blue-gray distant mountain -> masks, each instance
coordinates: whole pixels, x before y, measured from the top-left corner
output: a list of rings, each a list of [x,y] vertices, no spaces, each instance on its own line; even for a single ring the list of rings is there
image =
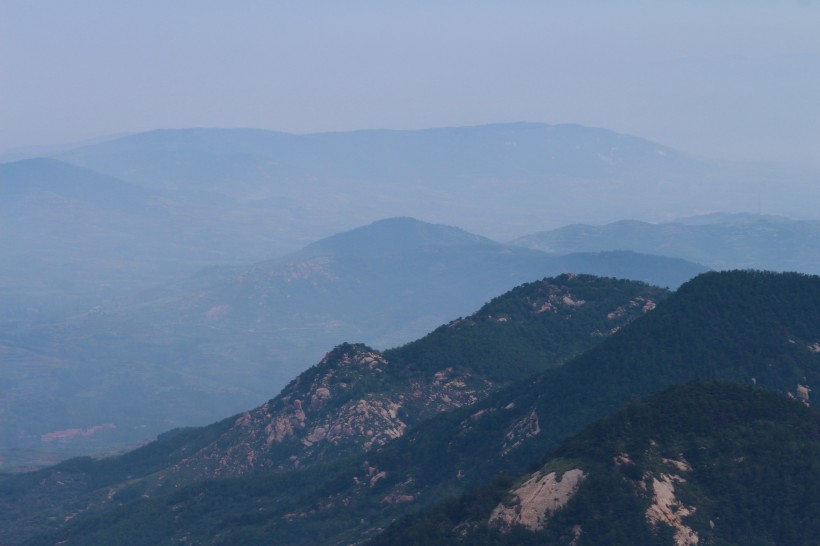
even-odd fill
[[[169,191],[139,186],[116,178],[55,160],[41,158],[0,165],[0,282],[0,325],[11,328],[64,317],[71,313],[84,311],[111,298],[131,293],[190,274],[208,265],[247,263],[300,247],[295,238],[285,234],[288,230],[286,224],[298,210],[285,211],[272,206],[264,209],[239,205],[230,198],[214,193]]]
[[[405,217],[385,220],[324,239],[286,257],[242,267],[207,268],[194,276],[98,307],[53,326],[42,326],[0,336],[5,365],[0,370],[0,381],[5,381],[3,446],[38,449],[45,453],[76,453],[149,437],[172,426],[204,423],[267,399],[334,345],[351,339],[384,349],[419,337],[452,317],[468,315],[492,297],[530,279],[570,272],[622,277],[673,288],[706,269],[682,260],[627,253],[597,253],[585,255],[559,256],[523,248],[508,247],[453,227],[429,224]],[[84,430],[110,422],[117,426],[86,437],[77,433],[66,442],[42,442],[42,435],[70,429]],[[25,368],[14,367],[13,362],[25,362]]]
[[[12,327],[52,320],[127,293],[189,275],[205,265],[241,265],[284,255],[322,237],[390,216],[412,216],[460,227],[501,240],[577,222],[598,223],[629,218],[652,220],[691,215],[701,210],[751,210],[761,201],[769,211],[816,219],[820,188],[813,177],[767,166],[730,165],[697,159],[641,138],[581,126],[512,123],[409,131],[365,131],[300,135],[244,129],[194,129],[151,131],[81,146],[54,156],[75,166],[41,159],[0,164],[0,208],[3,212],[0,250],[6,258],[0,281],[0,321]]]
[[[820,273],[820,221],[798,221],[780,217],[745,214],[716,214],[682,219],[674,222],[655,224],[631,220],[626,220],[604,225],[571,225],[559,229],[537,233],[514,240],[512,244],[556,253],[626,250],[687,259],[718,269],[754,268],[778,271],[795,271],[814,274]]]
[[[651,141],[606,130],[570,125],[513,123],[410,131],[377,130],[299,135],[250,129],[194,129],[151,131],[61,153],[58,158],[144,186],[165,189],[212,191],[264,205],[285,202],[325,213],[326,234],[388,216],[414,216],[456,225],[496,238],[509,238],[528,232],[578,222],[607,222],[629,217],[649,220],[690,215],[699,210],[752,210],[762,195],[770,209],[803,216],[818,216],[809,202],[820,200],[815,178],[770,168],[729,165],[696,159]],[[339,217],[340,210],[349,212],[351,216]]]

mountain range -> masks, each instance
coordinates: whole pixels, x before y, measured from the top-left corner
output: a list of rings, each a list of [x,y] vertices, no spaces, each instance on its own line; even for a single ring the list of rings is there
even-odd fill
[[[729,164],[691,157],[646,139],[583,126],[512,123],[411,131],[366,131],[301,135],[242,129],[188,129],[153,131],[82,145],[42,158],[0,164],[0,250],[6,258],[0,266],[0,323],[12,328],[58,320],[119,297],[191,275],[203,267],[215,265],[239,266],[289,254],[316,240],[384,218],[404,215],[457,226],[501,241],[578,222],[611,222],[627,218],[655,222],[711,210],[753,210],[765,197],[766,211],[798,218],[816,219],[817,177],[770,166]],[[730,268],[744,265],[725,261]]]
[[[5,365],[0,373],[5,389],[1,405],[4,422],[0,458],[8,467],[132,445],[175,426],[203,424],[264,401],[336,344],[353,339],[381,348],[407,343],[452,317],[468,315],[493,296],[527,280],[569,271],[629,278],[674,287],[706,269],[682,260],[627,253],[599,253],[562,256],[502,245],[455,228],[405,218],[385,220],[313,243],[295,254],[242,267],[207,268],[193,276],[99,306],[60,322],[0,334]]]
[[[280,212],[272,219],[273,210],[239,206],[228,198],[213,193],[164,191],[140,186],[52,159],[40,158],[0,165],[0,249],[5,259],[0,262],[0,323],[5,331],[56,321],[125,295],[136,293],[162,283],[188,276],[207,266],[246,264],[303,245],[277,246],[275,240],[289,240],[276,225],[288,223],[288,216]]]
[[[554,230],[540,232],[516,239],[510,244],[557,253],[626,250],[657,255],[678,257],[704,264],[712,269],[759,269],[820,274],[820,246],[816,244],[820,237],[820,221],[797,221],[782,217],[746,214],[713,214],[681,219],[671,222],[653,224],[632,220],[625,220],[599,226],[574,224]]]
[[[453,224],[500,239],[579,221],[613,221],[624,218],[658,220],[706,210],[751,210],[764,195],[768,210],[799,217],[817,217],[810,206],[793,206],[817,196],[814,176],[758,165],[727,164],[695,158],[647,140],[602,129],[567,124],[511,123],[410,131],[361,131],[300,135],[258,130],[193,129],[152,131],[79,148],[56,155],[58,159],[146,187],[214,192],[259,204],[285,203],[294,210],[308,210],[318,213],[309,220],[324,222],[326,235],[389,216],[424,216],[432,221]],[[355,210],[357,221],[334,214],[341,209]]]
[[[481,127],[295,135],[265,131],[203,129],[148,132],[66,150],[52,156],[0,165],[0,469],[37,467],[79,454],[121,452],[163,432],[158,441],[116,458],[71,460],[37,473],[0,477],[6,542],[37,536],[110,542],[117,527],[127,541],[262,542],[272,533],[291,543],[347,543],[370,539],[406,513],[428,510],[505,472],[495,490],[514,512],[517,487],[531,479],[548,453],[589,423],[670,385],[701,378],[754,382],[809,404],[818,344],[815,277],[737,272],[692,277],[708,269],[760,268],[818,273],[816,189],[813,176],[768,166],[730,164],[694,158],[640,138],[573,125],[501,124]],[[487,515],[451,520],[472,541],[474,528],[495,540],[529,536],[517,526],[491,525]],[[571,540],[590,540],[593,519],[554,530]],[[700,214],[701,210],[751,210],[755,204],[773,214]],[[630,281],[589,278],[582,273],[626,278],[679,290],[675,294]],[[137,541],[140,517],[164,522]],[[455,224],[511,244],[409,216]],[[730,540],[710,535],[700,521],[695,532],[706,541]],[[491,302],[480,305],[518,284],[543,277]],[[220,420],[212,426],[163,431]],[[574,223],[619,221],[601,227]],[[228,503],[230,514],[210,509]]]
[[[447,505],[389,531],[409,544],[421,537],[480,537],[490,533],[493,544],[527,536],[527,521],[546,521],[548,510],[526,508],[530,520],[516,520],[527,487],[555,488],[566,479],[567,504],[533,540],[552,535],[554,544],[599,543],[607,528],[623,543],[692,544],[690,530],[706,543],[739,544],[762,525],[772,537],[798,536],[788,523],[809,513],[800,504],[812,490],[788,488],[778,493],[784,507],[779,513],[741,503],[777,478],[815,483],[817,471],[794,457],[816,448],[817,412],[807,410],[820,361],[820,277],[794,274],[729,272],[703,274],[662,299],[633,292],[640,285],[588,277],[566,277],[527,284],[492,302],[474,316],[452,322],[414,343],[383,353],[358,345],[341,345],[264,406],[204,428],[178,431],[125,456],[99,461],[79,459],[33,473],[6,477],[0,483],[9,542],[49,531],[34,543],[100,543],[116,538],[133,543],[245,543],[330,544],[358,542],[377,535],[404,514],[438,506],[440,502],[479,487],[473,499]],[[568,312],[578,333],[600,335],[605,329],[579,314],[588,304],[605,311],[594,320],[608,322],[638,316],[558,368],[534,341],[568,339],[554,328]],[[701,384],[665,392],[564,443],[586,426],[639,399],[695,379],[731,381],[779,392],[776,396],[724,383]],[[783,472],[756,471],[778,456],[787,457]],[[612,496],[613,503],[593,502],[601,494]],[[744,528],[759,514],[769,517]],[[508,475],[489,483],[501,471]],[[776,432],[786,425],[789,436]]]

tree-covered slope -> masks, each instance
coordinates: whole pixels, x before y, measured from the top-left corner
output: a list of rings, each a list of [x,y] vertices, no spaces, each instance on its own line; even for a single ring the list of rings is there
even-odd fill
[[[544,369],[544,363],[552,363],[549,367],[580,354],[589,347],[592,339],[606,337],[618,331],[621,327],[655,308],[658,302],[666,298],[666,291],[631,281],[568,274],[518,286],[509,292],[492,300],[471,316],[454,320],[418,340],[385,352],[386,357],[397,364],[399,370],[425,370],[432,373],[444,366],[462,368],[502,382],[524,377]]]
[[[151,494],[208,478],[238,476],[270,470],[280,473],[310,467],[365,453],[394,440],[418,423],[434,415],[475,403],[507,384],[535,372],[560,365],[651,310],[668,295],[668,291],[637,282],[580,275],[567,275],[526,284],[492,300],[476,313],[443,326],[422,339],[383,354],[360,344],[343,344],[326,355],[320,363],[299,375],[276,397],[257,408],[218,424],[204,429],[200,438],[195,429],[175,437],[175,443],[187,438],[186,443],[175,447],[162,466],[143,458],[166,449],[168,438],[120,458],[64,464],[37,474],[36,481],[28,475],[8,477],[0,487],[0,494],[6,490],[4,518],[10,529],[16,528],[19,513],[33,520],[60,512],[59,508],[43,510],[42,498],[51,497],[55,505],[68,501],[71,515],[80,504],[94,510],[105,505],[118,505],[140,494]]]
[[[397,523],[370,543],[374,545],[447,544],[494,545],[544,544],[551,545],[715,545],[814,544],[820,531],[820,413],[780,394],[746,385],[722,382],[697,382],[668,389],[589,426],[551,453],[537,471],[516,477],[502,476],[464,496]]]
[[[68,528],[51,538],[71,536],[91,542],[113,534],[138,537],[126,529],[138,529],[164,517],[167,524],[152,527],[145,541],[156,543],[190,537],[201,541],[238,540],[263,543],[272,533],[291,544],[331,543],[374,534],[396,516],[422,508],[483,483],[489,476],[503,470],[518,473],[579,428],[630,401],[669,385],[700,377],[728,377],[793,392],[796,397],[805,396],[817,366],[820,333],[817,304],[818,278],[751,272],[707,274],[687,284],[653,311],[569,364],[507,388],[483,402],[422,422],[403,436],[352,460],[329,458],[311,469],[276,473],[252,473],[232,479],[194,483],[148,501],[122,504],[128,495],[109,506],[103,519],[76,517]],[[164,516],[173,506],[185,523],[176,525]],[[230,512],[217,512],[216,506],[231,506]]]
[[[820,368],[820,278],[801,275],[737,271],[705,274],[685,285],[650,312],[573,361],[503,389],[483,401],[421,422],[402,436],[364,454],[345,459],[329,458],[304,471],[250,473],[236,478],[197,482],[164,495],[111,507],[99,518],[81,516],[46,539],[52,543],[65,538],[86,545],[120,535],[136,543],[173,543],[183,538],[201,543],[268,543],[274,535],[283,544],[332,544],[353,542],[373,536],[401,515],[420,510],[486,483],[490,477],[502,471],[517,476],[584,426],[654,392],[695,379],[727,379],[767,387],[811,402],[809,387],[816,385]]]
[[[803,275],[737,271],[705,274],[684,285],[657,309],[566,365],[516,384],[467,410],[426,422],[370,459],[401,484],[411,476],[420,476],[413,492],[438,495],[457,484],[474,485],[491,473],[521,469],[583,426],[635,400],[672,385],[699,379],[723,379],[761,385],[797,397],[811,396],[807,388],[820,382],[820,278]]]

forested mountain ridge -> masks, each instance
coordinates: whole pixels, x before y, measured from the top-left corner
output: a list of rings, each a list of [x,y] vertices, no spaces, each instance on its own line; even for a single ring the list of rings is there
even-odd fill
[[[820,412],[779,394],[750,386],[723,382],[697,382],[673,387],[585,428],[551,453],[537,471],[519,476],[501,476],[470,494],[399,522],[369,543],[375,546],[423,544],[520,545],[533,544],[587,546],[605,544],[613,546],[651,545],[682,546],[708,545],[743,546],[754,544],[813,544],[820,527]]]
[[[100,518],[79,516],[62,529],[34,543],[50,544],[65,539],[90,544],[120,535],[135,543],[171,544],[183,539],[204,543],[269,543],[271,535],[284,544],[332,544],[357,542],[378,533],[394,520],[486,483],[487,478],[501,471],[518,475],[584,426],[629,403],[673,385],[700,378],[733,380],[773,389],[811,403],[810,387],[817,384],[820,361],[820,278],[804,275],[738,271],[705,274],[686,284],[651,311],[565,365],[511,385],[470,406],[443,413],[409,428],[404,435],[362,455],[327,459],[308,469],[283,472],[255,472],[235,478],[200,481],[145,500],[125,501],[141,494],[142,488],[123,489],[112,498],[122,507],[109,507]],[[217,438],[234,426],[239,416],[210,428]],[[17,479],[7,479],[3,487],[14,490]],[[64,480],[70,476],[63,467],[58,478]],[[10,521],[16,521],[13,510],[8,510]]]
[[[424,423],[380,452],[385,458],[380,465],[400,483],[410,475],[423,475],[433,491],[453,482],[452,476],[458,475],[461,482],[476,484],[475,480],[497,472],[521,469],[584,425],[613,411],[626,404],[669,386],[697,379],[719,379],[752,383],[808,400],[811,386],[820,382],[820,276],[737,271],[704,274],[689,282],[658,305],[657,309],[566,365],[514,385],[464,411]]]
[[[380,353],[360,344],[343,344],[326,355],[323,361],[301,374],[275,398],[258,408],[208,427],[168,436],[136,452],[103,461],[70,462],[36,474],[38,485],[32,487],[26,476],[12,477],[1,487],[25,489],[23,498],[5,506],[8,519],[23,511],[35,520],[54,510],[65,515],[58,502],[73,506],[69,513],[79,513],[132,499],[139,491],[149,494],[208,478],[238,476],[268,470],[283,472],[345,459],[372,450],[404,434],[412,426],[436,414],[475,403],[510,382],[540,370],[558,366],[654,308],[669,292],[642,283],[580,275],[567,275],[527,284],[496,298],[470,317],[459,319],[406,346]],[[53,506],[44,508],[42,499],[51,497]]]
[[[182,462],[164,476],[171,481],[175,475],[192,473],[196,478],[240,475],[266,468],[281,470],[300,468],[346,454],[356,454],[379,447],[403,435],[410,427],[435,415],[473,404],[511,382],[562,364],[656,307],[668,295],[665,291],[640,283],[580,275],[564,275],[526,284],[492,300],[472,316],[456,320],[407,345],[381,353],[362,345],[343,344],[327,354],[321,362],[298,376],[276,398],[237,419],[235,425],[214,444]]]

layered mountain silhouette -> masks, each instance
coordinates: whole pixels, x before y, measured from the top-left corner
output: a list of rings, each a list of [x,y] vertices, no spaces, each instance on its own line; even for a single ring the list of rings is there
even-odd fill
[[[512,244],[556,253],[626,250],[682,258],[704,264],[713,269],[727,269],[748,268],[820,274],[820,248],[816,243],[820,238],[820,221],[797,221],[779,217],[745,214],[715,214],[682,219],[674,222],[654,224],[637,221],[621,221],[601,226],[583,225],[571,225],[554,230],[541,232],[516,239]]]
[[[273,220],[270,210],[241,206],[229,198],[213,193],[168,191],[145,187],[52,159],[41,158],[0,165],[0,252],[5,257],[0,264],[0,326],[7,330],[56,321],[117,298],[193,274],[204,267],[216,264],[236,265],[250,262],[304,246],[286,237],[284,247],[277,242],[289,215],[279,212]]]
[[[296,251],[312,241],[386,217],[411,216],[454,225],[501,240],[577,222],[604,222],[632,218],[653,221],[690,215],[701,210],[753,210],[763,195],[768,210],[800,218],[816,218],[817,187],[814,178],[761,166],[727,165],[693,158],[641,138],[583,126],[514,123],[411,131],[367,131],[298,135],[257,130],[195,129],[154,131],[112,139],[62,152],[51,158],[0,164],[0,249],[7,258],[0,270],[0,323],[12,328],[57,320],[117,297],[189,275],[205,265],[243,265]],[[771,267],[765,262],[726,261],[709,267]]]
[[[57,158],[146,187],[216,192],[263,206],[286,202],[295,209],[315,212],[309,217],[295,219],[302,229],[322,224],[325,235],[389,216],[422,216],[435,222],[453,224],[501,239],[580,221],[614,221],[624,218],[657,219],[690,215],[699,210],[752,210],[763,192],[771,209],[795,216],[816,216],[806,201],[818,195],[812,178],[779,171],[776,176],[760,166],[725,165],[693,158],[656,143],[606,130],[572,125],[511,123],[410,131],[362,131],[297,135],[271,131],[236,129],[196,129],[151,131],[61,153]],[[803,203],[801,211],[787,206],[796,202]],[[355,219],[337,213],[348,210]]]
[[[644,139],[573,125],[503,124],[479,127],[294,135],[264,131],[205,129],[149,132],[61,152],[53,158],[0,164],[0,470],[23,464],[38,466],[76,454],[117,451],[178,426],[219,421],[204,428],[179,428],[119,458],[76,458],[34,473],[0,476],[1,542],[71,543],[252,543],[330,544],[359,542],[376,537],[395,521],[452,500],[477,487],[485,488],[502,516],[494,519],[477,509],[432,534],[418,526],[419,536],[445,538],[455,527],[463,540],[524,541],[558,534],[564,543],[596,541],[606,517],[555,521],[532,535],[515,520],[517,490],[529,480],[558,488],[559,473],[590,473],[579,467],[544,466],[545,456],[590,423],[661,389],[702,378],[754,384],[811,405],[820,343],[817,324],[817,277],[744,271],[694,276],[706,270],[749,267],[817,273],[816,222],[755,215],[690,216],[702,210],[765,210],[798,218],[817,218],[815,178],[762,166],[729,165],[693,158]],[[643,507],[657,481],[688,496],[673,507],[732,520],[731,508],[695,476],[666,479],[642,462],[639,473],[627,464],[595,475],[612,483],[621,471],[648,488],[628,501]],[[719,521],[681,517],[636,529],[638,542],[674,539],[678,522],[706,542],[743,543],[757,528],[725,534]],[[457,228],[414,220],[412,216],[453,224],[499,239],[570,225],[505,245]],[[655,221],[679,217],[672,223],[617,222],[600,228],[576,224],[633,218]],[[766,522],[770,541],[801,539]],[[651,450],[636,440],[628,459],[643,462]],[[545,278],[489,301],[519,283]],[[664,458],[701,468],[669,452]],[[635,281],[676,288],[673,294]],[[623,521],[646,520],[637,509]],[[589,278],[585,273],[633,281]]]
[[[340,346],[266,405],[205,428],[178,432],[123,457],[101,461],[77,460],[33,474],[6,478],[1,484],[10,523],[24,510],[27,523],[8,527],[17,538],[53,529],[41,542],[102,543],[114,535],[138,543],[169,543],[182,539],[208,543],[265,543],[273,536],[286,544],[349,543],[377,535],[399,516],[431,507],[456,494],[484,485],[489,487],[475,509],[465,500],[466,514],[445,510],[445,525],[410,536],[446,537],[452,531],[466,536],[527,537],[514,500],[528,482],[554,488],[565,479],[577,494],[541,533],[553,533],[568,544],[577,535],[593,542],[614,513],[644,526],[627,526],[646,543],[671,543],[678,531],[740,544],[756,528],[740,526],[765,508],[743,508],[721,492],[725,486],[750,498],[776,471],[754,482],[757,467],[779,452],[787,457],[791,477],[798,475],[793,455],[813,450],[817,416],[800,408],[812,404],[811,386],[816,384],[820,354],[820,278],[794,274],[731,272],[703,274],[659,302],[634,296],[604,315],[606,322],[639,310],[639,317],[568,363],[516,381],[511,376],[536,371],[519,364],[542,361],[536,341],[554,329],[538,330],[539,321],[569,313],[578,324],[586,302],[581,285],[597,286],[593,278],[561,279],[526,285],[491,303],[476,316],[454,322],[407,347],[383,353],[361,346]],[[776,391],[777,397],[717,383],[666,392],[569,442],[544,465],[544,457],[585,426],[639,399],[695,379],[726,380]],[[494,352],[458,350],[460,340],[492,338],[482,324],[504,334],[506,361]],[[369,416],[370,420],[341,420],[335,424],[360,423],[359,440],[346,445],[323,416],[332,415]],[[809,513],[798,509],[802,493],[787,488],[779,517],[786,522]],[[453,402],[436,415],[413,422],[404,408],[432,400],[427,413],[443,402],[442,392]],[[589,497],[608,488],[616,501],[590,513]],[[389,385],[425,379],[441,391],[391,389]],[[476,378],[493,376],[514,382],[482,393]],[[778,447],[778,423],[801,423],[785,445]],[[780,538],[786,527],[762,518],[758,524]],[[699,474],[712,461],[735,475]],[[487,483],[499,471],[521,477]],[[60,530],[51,525],[69,513],[75,515]],[[440,516],[425,516],[409,524],[440,521]],[[611,283],[611,295],[633,284]],[[673,491],[677,501],[653,499]],[[485,508],[498,509],[491,525]],[[655,504],[654,521],[644,509]],[[727,450],[719,441],[736,442]]]
[[[502,245],[455,228],[401,218],[385,220],[322,240],[288,256],[243,267],[208,268],[191,277],[89,310],[59,324],[26,329],[0,337],[8,367],[1,368],[0,377],[8,386],[3,404],[7,426],[2,429],[3,451],[0,456],[8,465],[37,460],[36,454],[55,457],[86,453],[143,440],[174,426],[203,424],[260,403],[321,357],[328,348],[353,338],[379,348],[399,345],[420,336],[453,317],[468,315],[492,297],[526,280],[569,271],[630,278],[673,287],[705,269],[681,260],[626,253],[561,256]]]

